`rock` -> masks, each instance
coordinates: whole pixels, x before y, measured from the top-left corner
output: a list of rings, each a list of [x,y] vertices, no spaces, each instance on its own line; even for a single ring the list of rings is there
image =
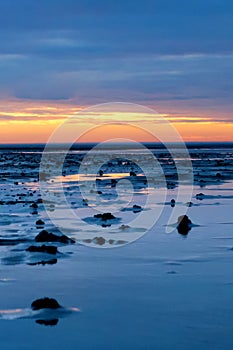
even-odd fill
[[[94,217],[102,220],[103,221],[111,220],[116,219],[116,217],[110,213],[105,213],[101,214],[98,214],[94,215]]]
[[[179,233],[183,235],[187,235],[188,233],[191,229],[192,223],[190,219],[189,219],[187,215],[181,215],[183,216],[179,216],[177,224],[177,229]]]
[[[167,188],[170,189],[174,189],[176,186],[177,185],[173,182],[167,182]]]
[[[199,193],[197,194],[196,195],[196,199],[201,200],[203,200],[205,195],[203,193]]]
[[[83,241],[84,243],[88,243],[88,244],[92,243],[92,239],[84,239]]]
[[[34,203],[29,206],[35,209],[39,208],[37,207],[39,206],[35,203]]]
[[[130,176],[137,176],[137,175],[134,171],[130,171]]]
[[[93,240],[94,243],[100,245],[104,245],[106,241],[105,240],[103,237],[95,237]]]
[[[170,201],[171,205],[171,207],[175,207],[175,202],[176,204],[175,199],[171,199],[171,203]]]
[[[142,207],[138,205],[133,205],[133,213],[137,213],[141,211],[142,211]]]
[[[51,246],[41,245],[43,246],[31,246],[26,249],[26,251],[31,252],[38,252],[42,253],[53,254],[53,255],[57,254],[57,247]]]
[[[117,181],[116,179],[111,179],[111,187],[116,187]]]
[[[130,228],[130,226],[126,225],[122,225],[118,228],[121,230],[125,230]]]
[[[38,215],[38,211],[37,210],[33,210],[31,214],[34,215]]]
[[[43,230],[35,237],[35,241],[38,242],[59,242],[65,244],[74,244],[75,242],[74,240],[70,238],[65,235],[56,235],[52,233],[50,233],[45,230]]]
[[[38,299],[32,302],[31,307],[33,310],[50,309],[57,309],[61,308],[61,306],[57,301],[56,299],[50,298],[44,297],[46,298]]]
[[[36,221],[36,226],[44,226],[45,223],[40,219]]]
[[[102,223],[101,227],[102,226],[104,228],[111,227],[111,224],[109,223]]]
[[[84,206],[88,206],[88,199],[83,199],[82,202]]]

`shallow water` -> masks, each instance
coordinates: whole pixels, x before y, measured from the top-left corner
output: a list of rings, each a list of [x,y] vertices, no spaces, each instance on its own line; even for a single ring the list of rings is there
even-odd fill
[[[9,246],[5,245],[0,247],[1,264],[0,275],[0,310],[28,309],[33,300],[46,296],[56,298],[63,307],[77,307],[81,312],[70,315],[61,315],[56,326],[45,326],[36,323],[34,318],[21,319],[16,317],[12,320],[0,319],[0,349],[11,350],[90,349],[133,349],[137,350],[152,349],[170,350],[177,348],[184,350],[230,349],[233,345],[233,275],[232,271],[233,255],[233,202],[232,197],[233,181],[218,184],[208,184],[200,190],[199,186],[194,187],[192,202],[187,214],[195,225],[186,236],[182,236],[175,230],[168,235],[165,230],[171,211],[170,199],[174,197],[178,188],[168,190],[167,204],[160,218],[153,228],[140,239],[131,244],[115,249],[97,249],[76,244],[58,247],[61,254],[55,265],[28,265],[32,258],[21,249],[24,245]],[[35,222],[39,217],[46,221],[46,230],[53,227],[40,206],[38,215],[32,215],[28,206],[23,209],[21,203],[8,207],[8,211],[2,206],[0,224],[2,237],[25,237],[31,240],[39,230],[35,229]],[[8,264],[4,263],[9,254],[13,256],[23,255],[21,260]],[[202,191],[207,197],[202,200],[195,199],[195,195]],[[133,212],[122,212],[123,223]],[[136,198],[138,204],[145,192],[143,188]],[[13,184],[4,184],[3,187],[14,188]],[[75,239],[75,230],[71,229],[70,233]],[[186,208],[185,203],[178,203],[181,207]],[[33,184],[26,186],[28,190]]]

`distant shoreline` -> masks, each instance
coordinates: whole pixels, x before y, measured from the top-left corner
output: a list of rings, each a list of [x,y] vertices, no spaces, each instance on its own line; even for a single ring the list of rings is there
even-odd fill
[[[207,149],[222,148],[222,149],[229,148],[233,148],[233,142],[226,141],[228,142],[185,142],[187,149],[203,149],[203,148]],[[28,149],[39,150],[43,150],[47,144],[41,143],[34,143],[32,144],[0,144],[0,150],[10,149],[13,150]],[[99,143],[74,143],[71,148],[73,150],[87,150],[91,149]],[[149,149],[167,149],[162,143],[156,142],[140,142]],[[69,143],[62,143],[58,144],[51,144],[50,147],[61,148],[65,147]],[[109,144],[109,148],[117,149],[122,143],[112,143],[114,144]],[[174,143],[170,142],[167,144],[179,147],[179,143]],[[138,148],[130,143],[128,143],[129,148]],[[127,145],[124,142],[124,149]]]

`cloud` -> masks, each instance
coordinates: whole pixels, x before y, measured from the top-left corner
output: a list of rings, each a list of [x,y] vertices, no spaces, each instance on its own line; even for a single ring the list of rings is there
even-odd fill
[[[226,115],[222,114],[215,116],[203,113],[197,114],[191,114],[187,112],[179,113],[175,113],[173,108],[173,113],[161,114],[152,109],[146,113],[144,112],[140,112],[140,107],[138,112],[132,112],[130,107],[128,111],[124,108],[121,113],[119,109],[116,113],[116,107],[114,104],[112,112],[109,112],[109,104],[99,106],[99,110],[98,112],[76,105],[73,101],[56,103],[55,101],[49,103],[42,101],[38,102],[27,100],[13,99],[15,100],[0,100],[0,123],[11,122],[17,123],[24,122],[40,123],[49,122],[54,122],[59,123],[65,121],[69,124],[75,124],[79,125],[84,124],[91,124],[95,125],[99,123],[123,123],[126,121],[130,123],[137,124],[147,123],[160,124],[168,121],[174,123],[191,123],[217,123],[224,124],[228,123],[233,124],[233,120]],[[105,105],[107,109],[105,111]]]
[[[173,105],[182,112],[185,108],[191,110],[205,110],[214,109],[218,112],[228,113],[228,118],[232,121],[233,65],[233,28],[232,24],[233,4],[231,0],[218,1],[214,0],[149,0],[145,2],[137,0],[108,1],[60,0],[9,0],[0,2],[0,95],[7,95],[22,99],[54,101],[76,99],[77,103],[88,105],[95,103],[114,101],[126,101],[154,105],[161,104],[162,108]]]

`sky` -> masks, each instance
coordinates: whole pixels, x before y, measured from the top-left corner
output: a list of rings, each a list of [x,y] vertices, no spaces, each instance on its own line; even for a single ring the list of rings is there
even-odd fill
[[[233,141],[233,4],[232,0],[92,0],[0,0],[0,143],[17,143],[46,142],[51,134],[65,119],[86,108],[100,103],[125,102],[140,104],[151,108],[165,116],[174,126],[186,141]],[[94,134],[93,141],[102,140],[103,135]],[[127,122],[131,120],[127,113],[124,117]],[[140,126],[140,114],[137,122]],[[110,131],[106,137],[112,136]]]

